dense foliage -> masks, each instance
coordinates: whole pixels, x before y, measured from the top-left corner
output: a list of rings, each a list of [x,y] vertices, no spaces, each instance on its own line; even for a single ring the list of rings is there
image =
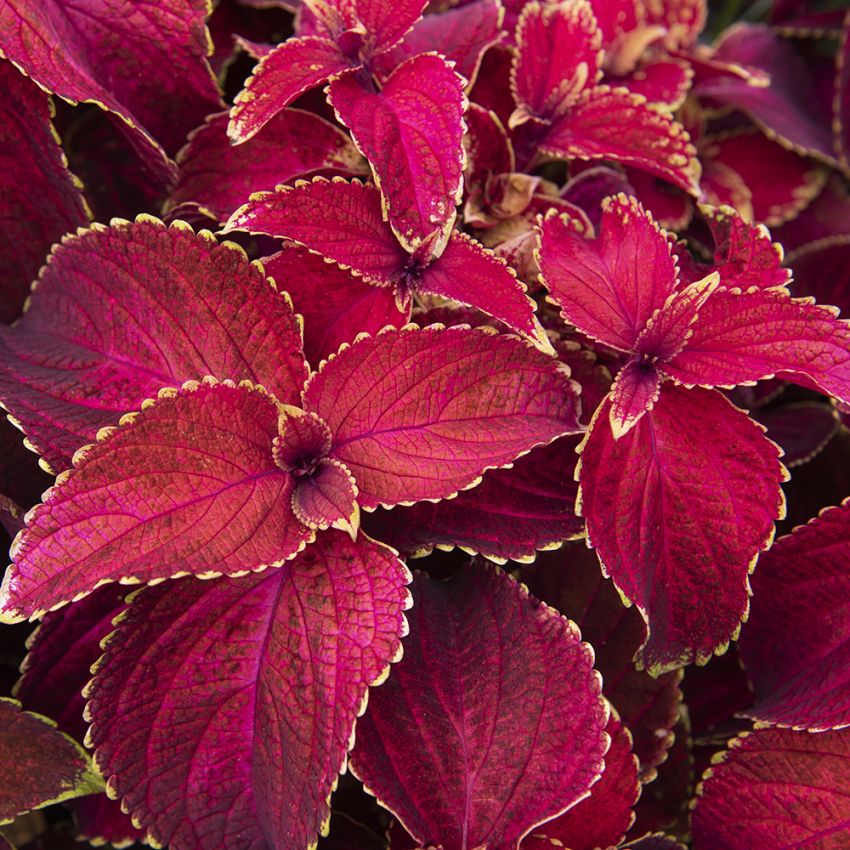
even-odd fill
[[[211,850],[592,850],[846,850],[850,845],[850,499],[850,240],[850,15],[844,2],[645,0],[0,0],[0,403],[0,519],[12,549],[0,596],[0,849],[57,850],[83,842]]]

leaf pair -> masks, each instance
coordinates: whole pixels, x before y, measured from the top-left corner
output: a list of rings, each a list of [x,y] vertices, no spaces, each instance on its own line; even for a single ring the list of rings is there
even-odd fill
[[[228,133],[234,143],[246,142],[279,112],[307,90],[329,80],[328,97],[340,121],[351,130],[355,143],[369,161],[377,184],[381,188],[390,222],[401,243],[412,251],[431,238],[441,247],[451,231],[461,190],[464,82],[440,55],[422,52],[396,66],[378,90],[372,79],[374,62],[397,45],[420,17],[425,5],[419,0],[392,3],[385,0],[358,0],[349,4],[332,0],[310,4],[316,34],[289,39],[264,56],[233,105]]]
[[[524,127],[528,140],[541,154],[558,158],[587,160],[608,159],[644,170],[672,183],[687,192],[698,195],[699,163],[687,132],[667,115],[647,105],[645,98],[626,89],[601,84],[603,63],[602,34],[590,4],[584,0],[566,0],[560,3],[542,4],[535,1],[525,5],[517,26],[517,51],[511,71],[511,82],[516,108],[510,120],[511,127]]]
[[[748,571],[759,550],[767,545],[784,502],[779,487],[785,476],[776,447],[764,439],[760,428],[712,387],[749,383],[775,375],[844,400],[850,396],[850,331],[831,309],[791,298],[783,285],[786,275],[763,232],[752,229],[749,243],[737,224],[738,256],[728,256],[706,279],[681,284],[670,240],[635,201],[621,196],[606,202],[599,238],[589,241],[569,219],[551,217],[542,225],[541,268],[552,298],[560,305],[564,318],[585,333],[623,353],[625,361],[609,396],[598,411],[582,449],[579,505],[587,521],[589,537],[606,569],[625,596],[637,604],[651,628],[642,661],[655,672],[693,660],[705,661],[735,634],[748,608]],[[753,257],[765,257],[763,268],[753,262]]]
[[[480,309],[533,341],[540,348],[551,352],[551,345],[534,314],[534,302],[527,296],[525,288],[508,265],[462,233],[453,231],[442,249],[432,241],[410,254],[382,218],[379,190],[359,182],[318,178],[308,183],[302,182],[292,187],[281,186],[273,193],[259,193],[233,214],[224,231],[242,230],[292,240],[350,270],[363,280],[344,284],[351,293],[350,315],[339,319],[346,327],[373,326],[372,311],[394,298],[397,316],[410,317],[413,295],[434,295]],[[339,273],[332,266],[325,269],[314,258],[285,250],[273,263],[275,269],[289,264],[300,303],[318,303],[331,288],[338,289]],[[369,285],[386,289],[384,296],[369,292]],[[299,274],[299,264],[313,274]],[[381,306],[379,318],[388,307]]]

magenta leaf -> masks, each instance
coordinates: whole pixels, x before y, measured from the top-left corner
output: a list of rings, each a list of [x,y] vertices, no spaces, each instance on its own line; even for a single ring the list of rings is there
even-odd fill
[[[448,497],[475,484],[486,469],[504,466],[532,448],[579,430],[576,387],[567,376],[567,368],[516,338],[463,327],[443,329],[438,326],[422,329],[411,326],[400,331],[385,332],[370,338],[362,338],[319,367],[304,390],[304,408],[323,418],[334,436],[330,456],[344,463],[355,477],[360,493],[357,501],[365,509]]]
[[[84,739],[88,726],[83,717],[85,702],[81,692],[91,677],[90,669],[101,655],[100,643],[113,629],[113,619],[125,609],[124,600],[127,590],[117,585],[106,585],[81,600],[58,611],[47,614],[28,642],[29,651],[22,668],[22,676],[15,688],[15,695],[27,709],[55,719],[60,729],[80,742]],[[125,844],[143,837],[117,803],[109,799],[104,792],[75,799],[68,804],[75,814],[79,836],[117,844]]]
[[[277,185],[317,171],[333,171],[351,174],[363,173],[365,164],[346,134],[338,128],[313,113],[295,109],[288,109],[275,117],[250,142],[234,147],[230,145],[226,134],[227,114],[223,113],[208,118],[206,124],[191,134],[189,142],[178,155],[179,179],[168,201],[168,209],[187,202],[195,202],[213,218],[223,222],[256,191],[273,189]]]
[[[820,850],[842,850],[850,820],[850,734],[846,731],[813,734],[782,729],[762,729],[734,738],[718,763],[706,772],[692,817],[694,850],[743,850],[748,847],[763,850],[810,847]]]
[[[691,329],[692,333],[683,350],[664,365],[664,371],[675,380],[689,385],[730,386],[777,376],[850,402],[850,326],[836,317],[837,309],[813,304],[810,299],[792,299],[783,291],[755,291],[743,294],[727,290],[718,290],[707,299]]]
[[[209,47],[205,19],[208,9],[204,0],[155,0],[141,7],[131,0],[91,0],[83,6],[63,0],[23,0],[0,8],[0,51],[43,88],[71,102],[93,102],[119,117],[153,162],[166,171],[170,168],[166,155],[175,153],[190,130],[202,123],[204,116],[222,106],[218,89],[206,58]]]
[[[606,728],[611,744],[605,756],[605,769],[600,779],[591,789],[590,795],[562,814],[536,828],[522,843],[523,850],[551,850],[555,847],[567,847],[571,850],[593,850],[618,846],[634,820],[633,807],[640,793],[637,759],[632,751],[632,736],[613,712]]]
[[[586,160],[605,159],[640,169],[663,179],[693,195],[699,195],[700,166],[688,133],[668,115],[646,104],[642,96],[630,93],[627,89],[599,86],[584,93],[567,114],[554,122],[540,142],[540,152],[551,157]]]
[[[400,244],[382,216],[380,193],[375,187],[353,180],[315,178],[309,182],[297,182],[293,187],[281,186],[274,192],[260,193],[233,214],[224,232],[239,230],[293,240],[355,272],[367,280],[382,286],[393,282],[405,268],[410,256]]]
[[[769,76],[769,85],[763,80],[758,85],[734,75],[715,76],[696,84],[694,92],[697,96],[745,112],[771,138],[799,154],[812,156],[833,166],[836,162],[829,116],[821,108],[815,81],[804,58],[795,48],[792,40],[782,38],[766,25],[740,23],[726,31],[716,48],[714,60],[753,66]]]
[[[760,721],[816,731],[850,725],[850,704],[846,680],[846,659],[850,650],[850,640],[844,615],[850,584],[850,550],[848,532],[850,504],[832,508],[780,540],[763,556],[753,580],[755,594],[750,618],[742,632],[741,653],[755,690],[755,705],[743,713]]]
[[[366,518],[365,525],[369,533],[403,552],[420,555],[429,553],[434,548],[458,547],[471,554],[481,554],[496,562],[533,560],[538,550],[552,548],[580,534],[583,527],[574,510],[577,485],[574,479],[576,437],[565,437],[545,446],[536,448],[516,461],[509,468],[487,471],[479,485],[458,495],[455,499],[378,511]]]
[[[105,582],[140,583],[189,573],[203,577],[247,572],[282,563],[296,554],[315,535],[290,512],[293,477],[275,464],[272,447],[278,431],[279,405],[260,387],[203,383],[161,392],[159,401],[128,418],[118,430],[109,429],[103,439],[75,456],[75,467],[48,493],[46,502],[35,510],[13,555],[16,563],[7,571],[2,588],[2,619],[12,621],[32,617],[84,595]]]
[[[500,24],[503,13],[501,5],[495,0],[473,0],[465,5],[450,9],[444,13],[427,15],[419,20],[401,42],[393,49],[379,58],[375,65],[387,76],[394,67],[411,57],[425,53],[437,52],[454,63],[455,70],[472,85],[476,77],[484,52],[502,38]]]
[[[613,583],[602,575],[597,556],[583,541],[567,543],[559,550],[541,555],[535,563],[522,568],[519,578],[536,597],[576,622],[585,640],[594,648],[595,664],[603,679],[603,695],[610,701],[624,725],[632,735],[634,752],[640,762],[641,778],[645,783],[655,776],[657,767],[666,760],[674,739],[673,731],[679,717],[682,694],[679,688],[683,673],[677,669],[655,677],[636,667],[633,658],[646,639],[646,625],[635,607],[626,608]]]
[[[387,326],[400,327],[408,321],[408,311],[402,311],[397,307],[395,287],[369,284],[359,276],[300,246],[291,246],[263,261],[264,270],[292,300],[294,310],[304,318],[304,348],[307,359],[315,366],[336,352],[342,344],[352,342],[360,332],[374,334]]]
[[[662,308],[675,289],[677,274],[670,241],[634,199],[619,195],[604,201],[602,222],[598,238],[589,240],[572,218],[550,216],[542,225],[540,263],[542,276],[551,296],[561,308],[564,319],[586,334],[614,347],[631,350],[645,325],[656,311]]]
[[[65,233],[87,224],[89,215],[78,182],[68,169],[67,162],[51,124],[52,106],[48,97],[8,62],[0,60],[0,193],[4,198],[3,217],[0,224],[4,238],[0,256],[0,280],[2,284],[0,307],[0,322],[9,323],[18,317],[31,284],[51,246]]]
[[[354,543],[338,531],[321,532],[315,544],[283,568],[235,579],[201,582],[190,579],[141,591],[110,640],[89,689],[90,742],[113,795],[119,797],[155,842],[193,850],[264,850],[275,847],[306,847],[327,830],[328,800],[351,743],[354,722],[364,705],[368,687],[386,676],[388,665],[400,656],[410,575],[390,550],[362,536]]]
[[[337,528],[348,532],[352,537],[356,537],[359,526],[359,508],[357,502],[357,487],[353,477],[344,464],[337,460],[326,458],[317,463],[308,478],[295,484],[292,499],[293,514],[307,527],[316,529]]]
[[[661,375],[653,366],[643,366],[638,360],[632,359],[620,370],[612,387],[609,414],[610,425],[615,439],[619,439],[633,427],[645,413],[652,409],[659,396],[661,389]]]
[[[14,700],[0,697],[0,761],[3,765],[4,776],[0,800],[0,824],[9,823],[19,814],[47,805],[101,790],[104,785],[93,768],[89,756],[78,743],[56,729],[55,724],[47,718],[21,710],[20,704]]]
[[[328,97],[340,121],[349,128],[356,145],[369,160],[376,182],[380,186],[390,223],[400,242],[410,252],[427,240],[436,239],[435,254],[444,243],[452,228],[462,191],[463,152],[462,147],[464,106],[463,81],[439,55],[422,54],[404,62],[394,70],[379,93],[364,87],[355,74],[340,75],[330,83]]]
[[[444,583],[418,575],[413,583],[414,603],[404,657],[385,684],[371,694],[368,712],[358,721],[351,769],[423,846],[438,845],[448,850],[484,846],[514,848],[536,826],[581,801],[599,775],[608,741],[603,732],[608,714],[599,694],[600,682],[592,667],[592,653],[572,623],[529,597],[526,590],[500,570],[470,564]]]
[[[238,95],[231,110],[227,134],[235,144],[247,142],[277,115],[303,93],[351,67],[351,63],[334,42],[325,38],[308,36],[286,40],[262,58]]]
[[[748,572],[758,553],[771,541],[774,520],[782,514],[783,500],[779,485],[786,477],[775,446],[764,438],[760,427],[715,391],[682,388],[665,383],[653,409],[618,441],[607,423],[608,405],[602,405],[581,452],[579,505],[587,523],[589,541],[596,548],[605,571],[625,596],[637,605],[650,628],[639,659],[650,671],[657,672],[695,661],[704,663],[735,636],[748,607]],[[695,423],[706,423],[694,440]]]
[[[832,404],[810,401],[782,404],[758,411],[754,414],[756,419],[766,426],[768,437],[782,447],[784,453],[783,462],[789,469],[805,464],[819,454],[835,435],[839,432],[841,425],[841,414]]]
[[[217,245],[209,233],[196,235],[183,223],[167,228],[146,216],[135,224],[117,221],[109,229],[99,225],[78,236],[66,238],[49,259],[24,318],[12,328],[0,330],[0,397],[49,464],[57,469],[67,468],[72,452],[93,439],[100,427],[116,424],[122,414],[138,408],[142,401],[162,388],[207,375],[263,383],[282,403],[296,403],[308,371],[300,350],[300,328],[289,304],[234,245]]]
[[[681,106],[691,87],[693,72],[689,64],[684,60],[667,57],[647,62],[627,77],[617,81],[633,93],[646,98],[647,102],[668,111],[674,110]]]
[[[357,20],[365,29],[365,54],[369,56],[377,56],[389,50],[396,45],[405,37],[420,18],[427,5],[427,0],[354,0],[351,4]],[[345,8],[345,2],[339,2],[340,7]]]
[[[527,295],[525,285],[518,279],[513,269],[503,260],[481,246],[478,241],[462,233],[454,232],[450,237],[442,254],[421,272],[416,285],[419,292],[450,299],[462,305],[477,307],[534,340],[542,350],[553,350],[534,314],[536,303]]]
[[[600,81],[603,55],[601,48],[601,35],[591,7],[586,1],[544,5],[535,1],[524,5],[517,27],[516,40],[518,49],[513,62],[511,81],[517,108],[510,120],[514,126],[530,119],[549,121],[567,113],[585,89],[591,89]]]

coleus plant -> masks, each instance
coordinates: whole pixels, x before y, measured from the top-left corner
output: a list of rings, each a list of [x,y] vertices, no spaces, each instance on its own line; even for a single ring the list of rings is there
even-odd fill
[[[0,7],[0,118],[4,223],[0,373],[0,521],[14,544],[0,594],[0,621],[41,621],[23,648],[19,624],[0,631],[0,763],[0,845],[51,845],[57,835],[24,813],[60,802],[72,811],[78,838],[118,846],[138,842],[184,850],[344,847],[348,850],[540,850],[842,848],[847,834],[848,668],[844,597],[850,567],[846,419],[850,402],[850,332],[837,307],[847,310],[848,19],[814,6],[777,3],[764,20],[717,28],[730,14],[694,0],[424,3],[420,0],[219,0],[13,2]],[[802,527],[782,526],[786,500]],[[822,494],[805,483],[824,468]]]

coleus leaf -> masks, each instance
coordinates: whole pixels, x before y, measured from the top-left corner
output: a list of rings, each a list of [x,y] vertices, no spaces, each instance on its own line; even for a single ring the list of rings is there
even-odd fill
[[[441,296],[481,309],[531,339],[544,350],[552,349],[534,315],[534,303],[528,298],[525,288],[508,265],[462,233],[453,232],[435,255],[423,256],[421,252],[407,253],[382,217],[380,195],[377,189],[358,182],[317,178],[310,182],[299,182],[293,187],[278,187],[274,193],[259,193],[231,217],[224,231],[243,230],[296,241],[378,285],[392,287],[401,311],[409,318],[412,294],[419,292]]]
[[[160,392],[160,400],[125,418],[123,428],[106,430],[97,444],[77,454],[76,469],[63,476],[31,518],[29,530],[16,547],[16,563],[6,574],[2,592],[4,617],[14,621],[60,605],[108,581],[148,582],[188,573],[200,576],[241,574],[286,561],[306,545],[329,518],[296,519],[292,497],[328,459],[343,463],[358,487],[357,503],[364,508],[448,497],[475,484],[486,469],[503,466],[534,447],[579,430],[577,392],[564,367],[518,339],[465,328],[408,328],[360,339],[323,364],[304,389],[302,410],[280,403],[259,386],[207,379]],[[423,457],[434,464],[424,470]]]
[[[522,843],[523,850],[552,850],[556,847],[567,847],[571,850],[593,850],[618,847],[634,821],[633,807],[640,793],[637,759],[633,753],[631,735],[613,712],[605,728],[612,742],[605,756],[605,769],[599,781],[591,788],[590,795],[562,814],[536,828]]]
[[[284,567],[240,578],[202,582],[191,580],[141,590],[108,643],[89,690],[90,742],[109,787],[156,842],[196,850],[308,847],[319,832],[326,832],[330,809],[328,801],[351,744],[354,721],[364,706],[368,686],[379,683],[401,652],[410,575],[392,551],[361,535],[355,543],[338,531],[321,532],[315,544]]]
[[[358,503],[366,509],[447,497],[473,485],[485,469],[503,466],[533,447],[578,430],[576,386],[568,378],[568,369],[516,338],[460,327],[409,328],[357,340],[352,346],[320,366],[304,390],[304,406],[325,420],[333,436],[333,446],[328,456],[342,461],[355,477],[359,490]]]
[[[592,667],[592,654],[573,624],[528,596],[524,588],[498,569],[471,564],[443,583],[418,574],[413,583],[414,600],[404,658],[385,685],[371,694],[368,712],[358,722],[352,770],[423,846],[438,845],[450,850],[483,845],[515,849],[524,835],[541,823],[581,800],[599,775],[608,741],[604,733],[608,710],[599,696],[600,682]]]
[[[455,69],[471,86],[474,82],[485,51],[502,38],[501,21],[505,12],[497,0],[474,0],[468,3],[438,14],[429,14],[419,20],[396,47],[378,57],[375,66],[384,75],[389,75],[393,68],[409,58],[424,53],[437,52],[453,63]]]
[[[626,607],[613,583],[602,575],[597,556],[582,542],[567,543],[559,550],[541,555],[536,562],[522,568],[520,578],[533,595],[576,622],[585,640],[594,648],[595,664],[603,679],[603,695],[610,701],[623,725],[628,728],[633,740],[630,746],[639,760],[642,781],[647,782],[655,776],[655,769],[665,760],[674,740],[673,730],[678,720],[682,696],[679,686],[682,679],[682,671],[674,670],[654,677],[636,667],[632,659],[646,639],[646,625],[635,607]]]
[[[304,318],[304,351],[309,362],[316,366],[336,352],[342,344],[352,342],[359,333],[375,334],[386,326],[401,327],[408,321],[408,311],[399,310],[394,287],[373,285],[357,275],[298,245],[289,245],[280,252],[262,261],[265,271],[291,298],[295,312]]]
[[[235,147],[230,145],[226,134],[227,112],[208,117],[204,125],[191,134],[188,143],[178,155],[179,176],[166,207],[172,209],[181,203],[195,202],[213,218],[223,222],[254,192],[273,189],[277,185],[317,171],[334,171],[353,175],[363,173],[365,164],[345,133],[316,114],[296,109],[288,109],[275,117],[248,143]]]
[[[748,847],[763,850],[810,846],[825,850],[841,850],[850,820],[850,733],[844,731],[813,734],[782,729],[761,729],[735,738],[716,764],[705,774],[692,817],[694,850],[743,850]]]
[[[790,469],[808,462],[820,452],[837,433],[841,425],[841,416],[833,405],[821,402],[799,402],[769,407],[756,413],[755,418],[767,427],[768,437],[783,448],[783,462]]]
[[[300,351],[300,328],[289,304],[235,246],[217,245],[209,233],[194,234],[184,223],[167,228],[147,216],[134,223],[116,221],[108,228],[98,225],[77,236],[68,237],[55,250],[41,275],[26,314],[13,328],[0,329],[0,397],[47,462],[56,469],[66,468],[74,451],[94,438],[99,428],[113,423],[163,387],[212,373],[227,379],[261,381],[282,403],[296,403],[308,371]]]
[[[670,57],[646,61],[628,76],[617,80],[617,84],[625,87],[634,94],[644,97],[648,103],[665,111],[672,112],[682,105],[691,87],[693,76],[693,71],[689,63],[681,59]]]
[[[294,518],[290,506],[294,479],[275,463],[271,447],[278,432],[278,405],[261,388],[219,384],[188,384],[181,391],[163,390],[157,403],[125,419],[125,425],[75,456],[75,469],[62,479],[30,517],[29,528],[14,555],[16,562],[5,575],[2,592],[4,617],[30,617],[89,592],[103,582],[142,583],[188,573],[199,575],[237,574],[284,562],[311,540],[314,533]],[[203,521],[203,533],[196,532]]]
[[[838,55],[836,59],[836,72],[835,91],[833,101],[833,120],[832,124],[834,149],[841,164],[845,170],[850,169],[850,19],[845,12]]]
[[[102,788],[102,782],[92,767],[90,758],[79,744],[57,730],[54,723],[47,718],[21,710],[20,704],[14,700],[0,697],[0,754],[5,774],[0,797],[0,824],[11,822],[18,814],[78,796],[94,793]]]
[[[0,48],[3,54],[45,89],[71,102],[91,102],[116,115],[162,173],[173,169],[167,158],[183,143],[188,132],[203,122],[204,116],[222,106],[218,89],[206,58],[211,47],[205,24],[207,5],[203,0],[152,0],[141,6],[131,0],[93,0],[82,8],[65,0],[25,0],[0,8]]]
[[[70,171],[51,122],[53,108],[47,95],[8,62],[0,60],[0,191],[4,198],[2,220],[3,245],[0,249],[0,279],[2,283],[2,301],[0,305],[0,322],[9,323],[19,316],[31,283],[50,248],[64,234],[88,223],[89,213],[78,182]]]
[[[819,108],[820,101],[807,63],[788,39],[783,39],[766,25],[739,23],[726,31],[716,46],[713,58],[720,61],[754,66],[769,75],[769,85],[762,83],[755,85],[750,81],[733,75],[716,76],[696,83],[694,93],[698,96],[745,112],[767,136],[799,154],[810,156],[836,166],[829,116]]]
[[[658,833],[656,834],[647,835],[623,845],[622,850],[685,850],[685,846],[672,837]]]
[[[29,650],[22,667],[22,675],[15,687],[14,694],[26,709],[54,718],[61,730],[80,742],[84,739],[88,726],[83,717],[85,702],[81,692],[91,677],[90,669],[101,655],[100,643],[113,629],[113,621],[124,609],[125,588],[115,585],[108,585],[98,589],[83,600],[47,615],[28,641]],[[73,810],[77,823],[77,833],[81,837],[122,845],[142,838],[144,834],[133,826],[129,816],[121,811],[117,802],[111,800],[103,793],[77,798],[66,804]]]
[[[533,450],[513,463],[511,467],[487,472],[479,485],[450,500],[377,511],[364,522],[367,531],[403,552],[418,555],[426,554],[436,548],[458,547],[471,554],[481,554],[496,562],[534,560],[537,551],[555,547],[562,541],[576,537],[584,528],[573,510],[577,488],[574,478],[576,437],[566,437]]]
[[[307,36],[287,40],[277,46],[261,59],[242,91],[236,96],[226,134],[235,143],[245,143],[258,133],[266,124],[304,92],[323,83],[332,76],[352,67],[352,63],[333,42],[321,37]]]
[[[850,547],[848,543],[850,503],[824,511],[807,525],[780,539],[763,558],[754,580],[755,597],[750,618],[742,633],[741,653],[755,690],[755,705],[743,713],[760,721],[816,731],[850,725],[850,702],[847,698],[844,660],[849,646],[844,616],[850,582]]]
[[[599,237],[594,240],[587,239],[575,220],[565,217],[549,216],[542,225],[540,258],[541,272],[552,297],[560,306],[564,319],[589,336],[625,350],[630,350],[648,321],[656,311],[661,309],[675,290],[676,266],[671,246],[651,217],[645,213],[634,198],[618,195],[604,201]]]
[[[398,65],[378,93],[364,85],[355,74],[343,74],[332,80],[328,90],[328,98],[340,121],[349,128],[356,145],[369,161],[376,183],[380,187],[389,222],[402,245],[412,252],[428,240],[435,239],[433,250],[438,254],[451,232],[462,193],[463,148],[465,98],[463,93],[464,81],[440,55],[420,54]]]
[[[748,571],[759,552],[771,542],[774,520],[782,514],[783,500],[779,485],[786,478],[776,447],[764,438],[760,427],[715,391],[682,388],[665,382],[653,409],[619,440],[605,423],[610,401],[602,405],[583,447],[580,468],[580,510],[587,520],[588,539],[597,550],[604,569],[625,596],[637,605],[650,629],[638,660],[655,673],[694,661],[705,663],[714,652],[735,636],[748,608]],[[712,423],[695,443],[692,430],[694,422]]]

